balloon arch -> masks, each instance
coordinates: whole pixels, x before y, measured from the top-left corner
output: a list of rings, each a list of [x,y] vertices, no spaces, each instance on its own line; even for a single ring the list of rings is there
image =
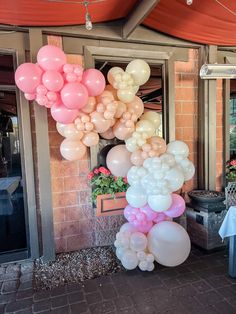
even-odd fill
[[[185,201],[180,195],[172,193],[181,188],[184,182],[192,178],[195,170],[192,162],[188,159],[189,151],[188,147],[183,141],[173,141],[167,145],[164,139],[154,134],[161,123],[159,114],[153,111],[144,111],[144,106],[142,101],[136,94],[140,86],[147,82],[150,76],[150,67],[144,60],[136,59],[130,62],[124,71],[121,67],[114,67],[109,70],[107,77],[108,86],[102,73],[96,69],[89,69],[85,70],[79,65],[66,63],[66,55],[60,48],[46,44],[38,51],[36,64],[30,63],[23,63],[17,69],[15,75],[16,86],[23,92],[27,100],[35,100],[39,105],[50,109],[52,117],[57,123],[57,130],[65,138],[62,142],[60,148],[61,155],[66,159],[72,161],[81,159],[86,154],[86,148],[99,144],[99,136],[105,139],[117,138],[125,141],[125,145],[117,145],[110,150],[107,156],[107,165],[112,174],[116,176],[127,176],[129,187],[126,193],[126,198],[129,205],[124,209],[124,216],[129,221],[122,226],[116,236],[115,244],[116,254],[126,269],[133,269],[138,266],[142,271],[152,271],[154,267],[154,260],[165,266],[176,266],[180,264],[188,257],[190,250],[190,239],[184,228],[171,220],[182,215],[185,209]]]

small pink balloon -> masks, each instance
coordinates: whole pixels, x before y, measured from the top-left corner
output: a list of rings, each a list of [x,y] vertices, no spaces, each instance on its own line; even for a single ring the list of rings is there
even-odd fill
[[[30,101],[34,100],[36,98],[36,94],[34,93],[30,94],[32,93],[24,93],[25,98]]]
[[[76,82],[77,80],[77,75],[74,73],[68,73],[67,72],[66,77],[67,82]]]
[[[157,217],[152,221],[157,224],[158,223],[163,222],[161,221],[171,220],[171,218],[170,218],[167,216],[166,216],[164,212],[158,212],[157,215]]]
[[[72,109],[80,109],[86,106],[88,99],[88,94],[87,90],[85,86],[77,82],[73,82],[75,83],[69,83],[65,84],[61,91],[61,95],[62,101],[67,108]]]
[[[37,58],[38,63],[45,71],[50,70],[54,70],[58,71],[62,70],[63,66],[66,62],[66,56],[64,52],[59,48],[55,46],[49,45],[45,45],[47,46],[44,46],[38,51]]]
[[[63,72],[67,74],[68,73],[72,73],[74,70],[74,68],[72,64],[65,64],[63,67]]]
[[[164,212],[168,217],[175,218],[180,216],[184,213],[185,207],[185,202],[183,198],[180,195],[172,193],[172,204],[170,208]]]
[[[44,95],[39,95],[37,94],[36,98],[36,102],[41,106],[47,106],[48,102],[48,100],[46,96]]]
[[[89,96],[97,96],[103,92],[105,87],[105,79],[101,71],[100,71],[96,69],[89,69],[85,71],[84,71],[81,83],[85,85],[88,91]]]
[[[151,207],[147,205],[145,206],[140,208],[140,211],[146,215],[147,220],[152,221],[157,218],[158,214],[158,213],[154,211],[150,208]]]
[[[78,115],[78,110],[74,109],[70,109],[66,107],[62,104],[58,105],[53,105],[51,109],[51,114],[54,120],[58,122],[63,124],[67,124],[71,123],[75,120]]]
[[[36,90],[37,86],[41,83],[42,71],[38,65],[31,63],[22,63],[17,69],[15,73],[15,81],[18,88],[25,93],[29,93],[31,94],[36,92]]]
[[[105,139],[109,139],[107,140],[115,138],[115,136],[113,132],[113,129],[111,128],[109,128],[106,132],[100,133],[100,136]]]
[[[135,226],[137,229],[137,231],[144,233],[148,233],[151,229],[153,227],[153,223],[150,221],[148,221],[144,224]]]
[[[62,76],[59,72],[51,70],[45,72],[42,77],[42,81],[44,85],[49,91],[55,91],[53,92],[60,91],[64,84],[64,80]]]
[[[37,94],[46,95],[48,91],[46,87],[45,86],[40,84],[39,86],[38,84],[38,87],[36,89]]]
[[[46,95],[49,101],[53,101],[53,102],[57,101],[58,97],[58,94],[56,92],[48,91]]]

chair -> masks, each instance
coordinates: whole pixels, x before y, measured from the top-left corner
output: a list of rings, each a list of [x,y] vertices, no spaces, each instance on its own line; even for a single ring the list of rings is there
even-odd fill
[[[230,206],[236,206],[236,182],[229,182],[226,188],[225,189],[225,201],[226,209],[229,209]]]

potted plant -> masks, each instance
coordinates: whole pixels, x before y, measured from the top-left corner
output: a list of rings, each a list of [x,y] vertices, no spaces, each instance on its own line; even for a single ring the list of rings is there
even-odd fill
[[[103,167],[99,167],[94,169],[93,171],[89,173],[88,178],[90,180],[92,188],[92,200],[97,209],[97,215],[108,215],[115,212],[120,214],[121,212],[127,204],[126,198],[125,197],[125,193],[129,185],[128,186],[127,178],[113,176],[107,168]]]
[[[227,182],[235,182],[236,180],[236,159],[233,159],[226,162],[226,178]]]

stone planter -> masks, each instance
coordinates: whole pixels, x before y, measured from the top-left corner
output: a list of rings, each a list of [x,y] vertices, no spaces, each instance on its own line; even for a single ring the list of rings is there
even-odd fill
[[[123,214],[124,209],[127,205],[126,197],[125,196],[126,192],[121,192],[119,193],[115,193],[115,195],[108,194],[98,195],[97,198],[97,206],[96,208],[97,216],[105,216],[118,215]]]
[[[227,211],[224,202],[225,197],[223,192],[211,191],[200,190],[196,190],[188,193],[189,197],[191,198],[191,202],[187,204],[186,212],[187,218],[187,230],[190,236],[191,242],[207,250],[211,250],[215,249],[220,248],[227,244],[223,243],[218,233],[220,227],[223,221]]]

